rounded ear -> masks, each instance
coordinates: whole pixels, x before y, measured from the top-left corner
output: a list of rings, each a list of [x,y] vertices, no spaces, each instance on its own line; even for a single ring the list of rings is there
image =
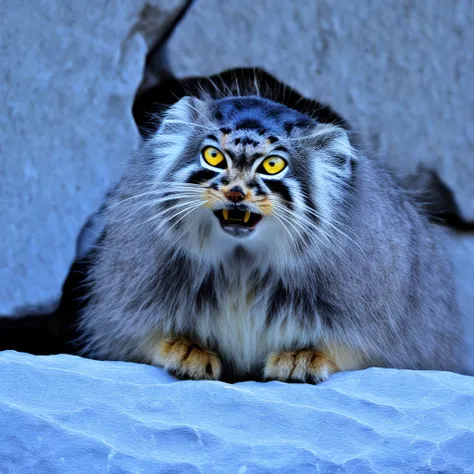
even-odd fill
[[[197,130],[202,130],[202,124],[205,120],[207,116],[207,106],[206,102],[189,96],[185,96],[168,108],[164,115],[160,120],[160,125],[154,136],[157,138],[164,135],[186,135]]]
[[[318,123],[315,127],[305,133],[305,137],[311,146],[318,150],[322,150],[326,148],[331,147],[337,144],[338,146],[342,147],[345,145],[350,146],[348,136],[344,129],[336,125]]]
[[[171,119],[192,122],[198,122],[200,117],[207,109],[205,102],[194,97],[189,96],[185,96],[169,108],[166,114],[165,120]]]
[[[354,175],[357,164],[359,160],[359,154],[356,149],[352,145],[348,134],[346,130],[339,126],[328,124],[319,124],[311,130],[307,144],[314,150],[316,173],[322,179],[330,178],[333,183],[348,182]]]
[[[347,162],[355,157],[355,151],[350,141],[347,131],[342,128],[338,126],[333,126],[336,130],[333,131],[333,137],[330,149],[332,153],[336,155],[340,155],[345,157]]]

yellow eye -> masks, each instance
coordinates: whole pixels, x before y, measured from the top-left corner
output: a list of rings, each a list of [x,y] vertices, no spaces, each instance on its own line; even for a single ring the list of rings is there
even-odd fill
[[[270,156],[265,159],[258,168],[257,172],[270,175],[275,175],[282,171],[287,165],[286,161],[282,158],[278,156]]]
[[[214,167],[222,168],[226,168],[226,163],[225,158],[222,152],[216,148],[211,146],[206,146],[202,151],[202,156],[205,161],[210,165]]]

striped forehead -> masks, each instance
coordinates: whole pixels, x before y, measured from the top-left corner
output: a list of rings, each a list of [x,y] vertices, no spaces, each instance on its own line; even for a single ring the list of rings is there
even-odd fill
[[[227,128],[234,132],[239,130],[252,131],[260,136],[273,134],[277,136],[284,137],[288,136],[295,127],[307,127],[315,124],[312,120],[306,116],[296,111],[274,102],[265,99],[250,97],[244,97],[240,98],[229,98],[214,102],[214,117],[223,128]]]
[[[228,152],[234,162],[249,163],[273,150],[288,151],[282,144],[291,134],[295,128],[306,128],[314,123],[311,119],[298,112],[276,103],[264,99],[247,97],[243,98],[229,98],[215,102],[214,117],[220,127],[218,136],[213,136],[224,150]]]

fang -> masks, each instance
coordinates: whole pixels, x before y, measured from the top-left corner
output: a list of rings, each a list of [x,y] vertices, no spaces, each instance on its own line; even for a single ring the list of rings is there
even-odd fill
[[[244,223],[247,223],[249,221],[251,214],[251,212],[250,211],[246,211],[245,214],[244,219]]]
[[[228,220],[228,211],[227,209],[223,209],[223,216],[226,221]]]

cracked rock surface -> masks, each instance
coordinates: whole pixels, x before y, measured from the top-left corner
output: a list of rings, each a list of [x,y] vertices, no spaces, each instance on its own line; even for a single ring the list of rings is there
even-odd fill
[[[473,286],[474,278],[474,240],[472,236],[460,235],[450,231],[442,231],[441,235],[442,241],[449,253],[453,266],[457,283],[457,294],[464,324],[466,349],[467,353],[467,361],[468,373],[474,374],[474,290]]]
[[[0,419],[0,458],[5,472],[18,473],[92,472],[96,472],[251,473],[332,473],[471,472],[474,440],[474,378],[449,373],[376,369],[338,374],[319,386],[273,382],[264,384],[251,382],[230,385],[219,382],[177,382],[160,369],[143,365],[92,361],[70,356],[35,357],[15,352],[0,353]]]
[[[181,4],[182,0],[128,0],[117,3],[101,0],[83,2],[44,0],[27,3],[9,0],[2,2],[0,20],[0,47],[2,62],[0,93],[0,314],[9,314],[20,306],[35,304],[56,298],[75,254],[75,240],[88,215],[99,207],[106,190],[120,174],[123,164],[137,144],[138,134],[130,111],[136,91],[141,81],[144,62],[149,45]]]

